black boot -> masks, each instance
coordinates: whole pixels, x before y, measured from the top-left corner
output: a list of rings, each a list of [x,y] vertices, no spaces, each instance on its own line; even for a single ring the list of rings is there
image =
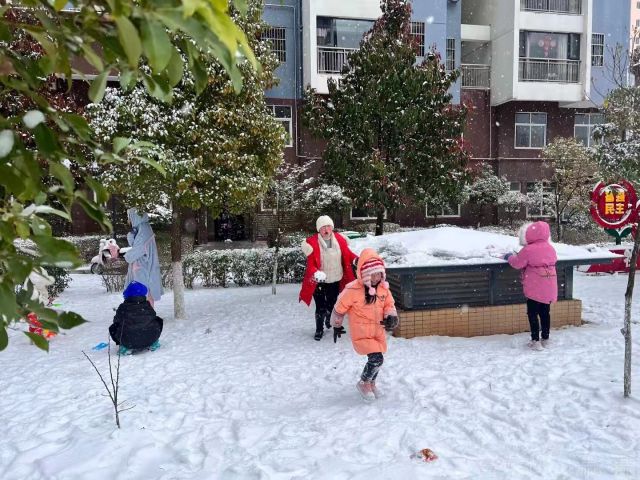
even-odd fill
[[[323,331],[321,329],[320,331],[316,331],[314,338],[316,341],[320,341],[322,339],[323,335]]]

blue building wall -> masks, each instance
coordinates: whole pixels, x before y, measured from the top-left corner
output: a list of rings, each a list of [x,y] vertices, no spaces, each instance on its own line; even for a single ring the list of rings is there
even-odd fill
[[[630,42],[630,7],[629,0],[593,0],[592,32],[605,35],[605,51],[604,66],[600,67],[592,66],[591,93],[591,100],[599,106],[602,106],[603,96],[616,87],[611,77],[611,66],[613,62],[613,53],[617,44],[621,46],[624,54],[628,54]]]
[[[277,68],[275,73],[279,80],[279,84],[266,92],[266,97],[274,99],[292,99],[301,97],[302,76],[300,61],[300,28],[301,0],[271,0],[265,2],[263,17],[264,21],[273,27],[285,27],[286,61]]]

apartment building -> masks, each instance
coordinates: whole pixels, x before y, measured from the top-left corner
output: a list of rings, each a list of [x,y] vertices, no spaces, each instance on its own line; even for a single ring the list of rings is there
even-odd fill
[[[452,92],[455,101],[472,106],[465,132],[465,140],[475,162],[491,162],[511,183],[511,188],[525,193],[546,176],[540,158],[541,149],[557,137],[574,137],[591,146],[593,127],[603,120],[599,112],[604,96],[614,87],[608,67],[612,62],[612,51],[618,43],[626,49],[629,43],[631,20],[630,0],[413,0],[412,31],[417,38],[422,50],[436,47],[449,69],[460,68],[462,75]],[[289,128],[292,140],[286,154],[288,160],[301,162],[321,156],[323,145],[308,135],[298,122],[302,87],[309,85],[321,93],[327,93],[327,78],[338,78],[349,52],[357,48],[363,35],[381,13],[378,0],[286,0],[281,4],[275,0],[265,6],[264,18],[284,40],[281,49],[286,58],[276,72],[282,81],[278,87],[267,93],[268,100]],[[477,221],[468,207],[453,205],[437,214],[446,223],[473,224]],[[425,225],[431,222],[427,211],[415,209],[389,213],[389,219],[407,224]],[[356,208],[343,220],[347,223],[369,219],[366,213]],[[545,213],[532,208],[521,215],[540,216]],[[631,1],[633,7],[640,7],[640,2]]]

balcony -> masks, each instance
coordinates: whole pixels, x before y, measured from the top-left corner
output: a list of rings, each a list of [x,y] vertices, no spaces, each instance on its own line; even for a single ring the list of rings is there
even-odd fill
[[[461,68],[462,88],[469,89],[490,89],[490,66],[481,64],[462,64]]]
[[[567,83],[580,83],[580,60],[574,60],[543,59],[533,58],[520,58],[519,63],[519,80],[527,82],[544,82]]]
[[[549,13],[555,13],[577,15],[581,15],[582,0],[520,0],[520,11],[527,11]]]
[[[338,74],[342,72],[343,67],[348,65],[348,55],[358,49],[354,48],[330,47],[325,46],[317,48],[318,69],[318,73],[331,74]]]

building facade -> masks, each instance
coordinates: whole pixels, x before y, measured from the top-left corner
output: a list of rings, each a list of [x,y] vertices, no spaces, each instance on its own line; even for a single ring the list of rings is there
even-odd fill
[[[545,178],[540,155],[543,148],[557,137],[574,137],[591,146],[593,127],[603,120],[599,111],[604,97],[615,85],[611,77],[612,56],[617,44],[627,51],[631,33],[632,11],[640,12],[640,2],[625,0],[412,0],[412,32],[417,38],[422,52],[432,47],[439,51],[448,69],[460,69],[462,74],[452,93],[454,103],[462,102],[471,107],[464,136],[474,163],[487,162],[510,181],[512,189],[527,193],[536,182]],[[349,52],[358,47],[361,38],[380,14],[379,0],[286,0],[265,4],[264,20],[283,34],[285,59],[276,72],[281,81],[279,86],[267,93],[268,101],[289,129],[291,140],[285,154],[287,161],[303,162],[321,157],[323,145],[307,133],[299,122],[302,89],[309,85],[321,93],[327,93],[327,78],[338,78]],[[389,220],[408,225],[429,225],[433,219],[425,209],[410,209],[402,212],[389,212]],[[476,224],[475,212],[463,204],[438,213],[438,221],[460,224]],[[357,221],[371,221],[364,214],[352,211],[343,218],[345,226]],[[532,216],[545,214],[528,210],[521,215]],[[496,222],[496,210],[484,220]]]

